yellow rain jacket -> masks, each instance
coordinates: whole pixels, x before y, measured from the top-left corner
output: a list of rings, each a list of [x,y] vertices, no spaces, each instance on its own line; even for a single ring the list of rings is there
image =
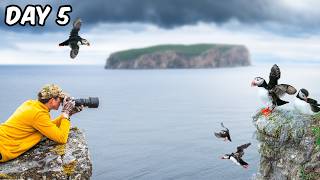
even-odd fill
[[[61,116],[61,115],[55,119],[51,120],[48,108],[44,104],[39,101],[35,100],[28,100],[21,105],[11,116],[7,121],[0,125],[0,152],[2,156],[1,162],[5,162],[9,160],[13,159],[17,157],[28,150],[41,141],[42,137],[45,136],[54,141],[58,143],[66,143],[67,141],[70,128],[70,121]]]

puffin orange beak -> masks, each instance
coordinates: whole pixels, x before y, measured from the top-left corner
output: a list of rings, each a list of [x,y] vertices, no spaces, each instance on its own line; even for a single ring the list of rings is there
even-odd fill
[[[251,87],[256,86],[256,83],[253,81],[252,80]]]

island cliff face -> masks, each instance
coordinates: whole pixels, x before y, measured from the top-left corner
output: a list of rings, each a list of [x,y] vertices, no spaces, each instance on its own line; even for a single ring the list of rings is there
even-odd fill
[[[260,164],[259,171],[255,179],[262,180],[320,180],[320,151],[316,141],[319,141],[319,137],[315,136],[314,128],[319,128],[320,124],[320,114],[314,115],[303,115],[296,112],[285,110],[277,110],[267,117],[264,117],[259,111],[253,118],[253,122],[257,130],[257,138],[260,143],[259,147],[260,159]]]
[[[108,69],[169,69],[192,68],[210,68],[225,67],[246,66],[250,65],[249,51],[245,46],[239,45],[207,45],[203,49],[202,45],[194,45],[178,47],[178,49],[176,44],[174,47],[168,46],[165,48],[151,47],[151,50],[146,49],[144,53],[142,49],[133,50],[133,52],[126,51],[118,52],[111,54],[106,63],[105,68]],[[125,56],[122,54],[128,54],[131,53],[135,55],[129,56]],[[193,52],[192,48],[199,49],[197,52]],[[197,48],[200,46],[202,49]]]

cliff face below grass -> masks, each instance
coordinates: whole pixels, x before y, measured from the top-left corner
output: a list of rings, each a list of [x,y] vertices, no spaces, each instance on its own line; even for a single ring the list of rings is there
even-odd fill
[[[275,110],[270,116],[266,117],[259,112],[253,117],[253,122],[257,130],[257,138],[260,143],[259,147],[260,159],[260,163],[259,172],[256,179],[271,180],[296,180],[305,179],[312,180],[310,179],[319,180],[320,178],[320,151],[317,145],[318,138],[315,131],[320,125],[320,114],[312,115],[307,115],[299,114],[296,112],[285,110]]]
[[[13,160],[9,161],[5,163],[0,163],[0,179],[69,179],[90,179],[92,172],[92,164],[89,155],[87,144],[85,140],[83,132],[76,128],[71,128],[67,144],[58,144],[46,138],[34,147],[19,157]]]
[[[251,64],[248,50],[245,46],[239,45],[226,45],[204,44],[200,44],[196,45],[191,45],[187,46],[183,45],[163,45],[140,49],[129,50],[125,51],[118,52],[111,54],[106,63],[105,68],[108,69],[169,69],[192,68],[211,68],[224,67],[247,66]]]

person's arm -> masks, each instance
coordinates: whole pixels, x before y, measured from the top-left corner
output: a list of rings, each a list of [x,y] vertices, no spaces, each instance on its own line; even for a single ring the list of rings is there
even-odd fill
[[[39,112],[35,117],[33,127],[39,131],[42,134],[48,138],[58,143],[66,143],[67,141],[71,124],[69,120],[61,116],[59,121],[58,119],[56,122],[60,121],[60,126],[58,127],[55,123],[54,124],[50,118],[49,114],[45,112]]]
[[[59,127],[61,123],[61,121],[63,118],[62,114],[61,116],[60,114],[58,117],[51,121]]]
[[[70,115],[71,116],[74,114],[79,112],[83,110],[84,106],[82,105],[80,106],[76,106],[71,110]],[[59,128],[60,126],[61,120],[65,117],[63,116],[65,115],[61,114],[56,118],[55,118],[52,122],[58,126]]]

